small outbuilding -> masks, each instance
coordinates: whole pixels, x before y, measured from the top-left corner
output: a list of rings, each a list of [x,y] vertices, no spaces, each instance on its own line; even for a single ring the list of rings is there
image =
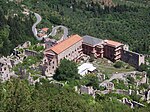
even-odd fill
[[[95,71],[96,69],[96,67],[92,66],[94,65],[89,63],[86,63],[82,64],[82,65],[78,67],[78,73],[82,76],[86,75],[87,74]]]

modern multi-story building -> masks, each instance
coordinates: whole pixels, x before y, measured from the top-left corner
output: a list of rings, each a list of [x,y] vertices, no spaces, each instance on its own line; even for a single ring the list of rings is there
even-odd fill
[[[112,61],[116,61],[121,59],[122,49],[123,51],[123,46],[124,44],[110,40],[105,40],[99,39],[91,36],[85,35],[87,36],[83,36],[83,43],[82,45],[83,49],[83,53],[91,56],[92,55],[97,58],[103,58],[103,57],[107,58]]]
[[[104,40],[104,57],[109,59],[110,60],[114,62],[121,59],[123,48],[124,44],[114,41],[110,40]]]
[[[104,45],[103,47],[104,41],[102,40],[91,36],[85,35],[87,36],[83,36],[83,42],[82,46],[83,50],[83,53],[91,56],[92,54],[94,57],[101,58],[103,57],[104,49]]]

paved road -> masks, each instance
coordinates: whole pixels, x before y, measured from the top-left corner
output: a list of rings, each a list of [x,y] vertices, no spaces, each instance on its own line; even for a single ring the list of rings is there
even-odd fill
[[[60,41],[66,39],[68,36],[68,28],[64,26],[60,25],[58,26],[57,26],[53,28],[51,33],[49,34],[48,35],[46,38],[50,36],[55,36],[57,32],[57,29],[60,28],[64,30],[64,33],[60,40]],[[42,40],[43,38],[37,36],[37,32],[38,34],[36,26],[41,22],[42,18],[39,14],[35,13],[34,14],[37,20],[33,25],[32,27],[32,31],[37,40]]]
[[[63,40],[67,38],[68,36],[68,28],[64,26],[60,25],[55,27],[51,30],[53,31],[48,35],[48,37],[51,36],[55,36],[57,32],[58,29],[60,28],[64,30],[64,33],[60,40]]]
[[[34,23],[32,27],[32,31],[37,40],[42,40],[44,38],[39,38],[37,35],[37,30],[36,26],[40,23],[42,19],[40,15],[36,13],[34,13],[35,16],[37,20],[36,23]]]

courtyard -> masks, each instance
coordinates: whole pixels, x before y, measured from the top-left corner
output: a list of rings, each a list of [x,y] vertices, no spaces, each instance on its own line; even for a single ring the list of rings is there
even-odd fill
[[[135,71],[135,68],[126,63],[125,63],[121,61],[122,65],[122,67],[118,68],[114,67],[114,64],[116,64],[112,62],[105,58],[97,58],[99,59],[94,59],[94,61],[92,62],[95,67],[97,68],[98,72],[100,72],[107,75],[117,73],[121,73]]]

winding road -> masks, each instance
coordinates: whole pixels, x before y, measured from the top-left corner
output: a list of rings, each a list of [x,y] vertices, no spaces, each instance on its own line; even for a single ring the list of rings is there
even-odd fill
[[[49,34],[48,35],[46,38],[50,36],[55,36],[57,34],[57,30],[60,28],[62,28],[64,30],[64,34],[63,35],[59,41],[61,41],[67,38],[68,36],[68,28],[64,26],[60,25],[58,26],[57,26],[53,28],[51,33]],[[37,36],[38,32],[36,26],[41,22],[42,18],[38,13],[34,13],[35,16],[37,20],[33,25],[32,27],[32,31],[37,40],[41,41],[44,37],[42,38]]]

